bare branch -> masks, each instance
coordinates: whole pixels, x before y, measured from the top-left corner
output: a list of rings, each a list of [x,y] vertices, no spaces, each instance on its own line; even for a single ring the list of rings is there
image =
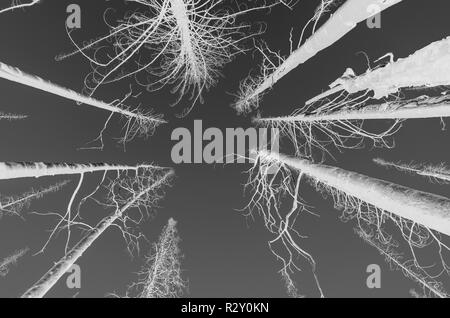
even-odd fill
[[[403,256],[394,249],[399,244],[391,240],[387,241],[382,237],[379,237],[379,234],[373,233],[368,233],[360,229],[355,230],[356,234],[373,247],[386,259],[386,262],[396,269],[400,270],[404,275],[420,285],[425,295],[429,295],[440,298],[448,298],[449,296],[443,288],[442,283],[438,282],[433,279],[421,268],[417,264],[414,260],[405,260]]]
[[[161,116],[153,115],[151,111],[145,111],[137,109],[132,109],[123,103],[133,94],[128,94],[121,100],[116,100],[111,103],[106,103],[81,94],[74,91],[57,85],[44,80],[36,76],[27,74],[15,68],[0,62],[0,78],[1,78],[27,86],[74,101],[80,104],[85,104],[112,113],[106,122],[104,127],[101,133],[105,130],[110,118],[115,114],[126,119],[125,128],[125,137],[121,140],[125,143],[137,136],[148,136],[160,125],[165,123]],[[101,134],[99,138],[101,139]]]
[[[383,159],[378,158],[373,160],[375,163],[386,168],[393,168],[403,172],[421,176],[433,181],[437,181],[439,183],[450,183],[450,169],[443,163],[439,165],[421,164],[409,163],[411,164],[403,163],[395,163],[387,161]]]
[[[293,142],[297,150],[298,155],[310,155],[315,147],[327,151],[326,146],[331,144],[338,148],[357,148],[362,146],[365,139],[371,140],[374,146],[392,148],[393,144],[390,140],[399,130],[404,120],[433,118],[440,119],[450,117],[450,97],[446,93],[440,96],[434,97],[423,96],[409,100],[390,101],[382,104],[363,106],[370,98],[363,98],[347,99],[345,106],[335,104],[335,99],[312,111],[307,107],[297,110],[291,116],[268,118],[254,118],[256,123],[277,128]],[[385,127],[376,131],[372,128],[370,130],[365,128],[364,123],[368,120],[391,120]]]
[[[293,51],[287,58],[281,58],[280,54],[275,54],[275,60],[272,60],[271,56],[273,52],[261,49],[264,57],[264,61],[261,67],[261,75],[256,78],[250,77],[242,82],[241,87],[241,91],[235,106],[236,110],[240,113],[244,113],[248,112],[253,108],[258,108],[263,95],[267,91],[290,72],[316,55],[338,41],[357,26],[357,24],[371,17],[374,13],[367,8],[375,7],[380,9],[380,13],[403,0],[348,0],[316,31],[317,23],[321,16],[328,12],[332,6],[334,6],[336,1],[328,0],[321,0],[321,4],[303,30],[298,48]],[[309,25],[313,25],[313,34],[302,44],[304,34],[305,30]]]
[[[69,183],[69,181],[64,181],[48,187],[39,189],[33,189],[28,192],[21,195],[20,196],[0,197],[0,217],[5,214],[8,215],[21,215],[23,209],[29,206],[33,200],[39,199],[48,194],[59,191],[63,187]]]
[[[22,9],[24,8],[33,6],[39,3],[42,0],[29,0],[29,2],[27,3],[21,3],[21,1],[19,0],[12,0],[11,6],[3,9],[0,9],[0,14],[4,13],[18,9]]]
[[[176,226],[177,222],[170,218],[168,225],[164,227],[158,242],[153,245],[151,254],[146,261],[146,265],[140,273],[140,278],[138,282],[132,285],[129,292],[135,289],[138,293],[137,298],[178,298],[182,296],[186,288],[186,284],[181,275],[181,265],[180,261],[182,257],[179,245],[180,239],[177,232]]]
[[[19,259],[23,257],[29,250],[28,248],[24,248],[15,252],[11,255],[0,261],[0,277],[4,277],[9,273],[11,266],[16,265]]]
[[[126,182],[114,181],[111,188],[110,205],[115,208],[115,212],[90,229],[84,237],[35,284],[21,297],[23,298],[42,298],[98,238],[109,228],[113,226],[118,222],[124,224],[131,220],[127,216],[128,210],[133,208],[142,209],[148,209],[152,207],[160,197],[157,193],[158,190],[169,182],[174,173],[171,169],[161,176],[158,172],[156,175],[150,171],[146,176],[141,178],[137,177],[134,182]],[[130,235],[125,228],[124,236]],[[124,194],[120,192],[129,192],[132,194]],[[128,200],[124,199],[128,196]]]
[[[445,236],[450,236],[450,200],[444,197],[420,191],[323,164],[315,164],[308,160],[290,157],[260,150],[256,165],[252,170],[256,175],[250,182],[254,189],[254,193],[251,200],[251,206],[256,208],[268,217],[269,225],[277,224],[273,221],[279,217],[278,209],[279,201],[275,198],[278,194],[287,193],[292,196],[288,180],[295,171],[318,190],[326,196],[331,196],[336,207],[343,211],[341,219],[345,221],[356,220],[359,230],[365,233],[370,240],[376,235],[377,241],[381,244],[392,245],[392,236],[386,233],[386,229],[394,229],[406,244],[411,253],[412,265],[406,267],[411,270],[413,264],[420,272],[414,271],[421,279],[422,284],[431,284],[429,290],[433,289],[434,282],[441,276],[450,274],[450,269],[446,255],[450,252],[450,248],[445,242]],[[432,265],[423,265],[417,254],[417,249],[421,250],[427,247],[435,253],[439,262],[432,261]],[[279,167],[275,175],[264,173],[269,167]],[[278,185],[274,182],[277,178],[281,181]],[[398,262],[398,266],[406,264]],[[429,259],[425,262],[430,263]]]
[[[142,10],[129,13],[116,23],[107,23],[110,28],[110,33],[82,46],[78,45],[68,32],[69,36],[76,49],[73,53],[58,55],[57,60],[62,60],[80,52],[88,60],[94,70],[85,78],[85,89],[90,96],[102,85],[133,77],[150,92],[169,85],[179,96],[176,103],[184,96],[189,96],[193,103],[186,113],[194,106],[197,101],[202,101],[202,94],[216,83],[220,75],[220,70],[238,54],[245,50],[243,42],[249,38],[262,32],[261,28],[251,32],[251,24],[238,24],[238,18],[253,11],[268,9],[280,4],[287,6],[293,5],[291,1],[275,1],[270,5],[264,0],[255,1],[257,5],[250,7],[237,3],[238,10],[227,8],[223,0],[200,1],[196,0],[128,0],[142,6]]]
[[[1,112],[0,113],[0,120],[5,120],[10,121],[26,119],[28,116],[25,115],[9,114]]]
[[[331,95],[344,91],[351,95],[360,92],[373,92],[373,98],[378,99],[398,94],[399,90],[403,88],[426,87],[434,87],[450,85],[450,60],[449,56],[450,48],[450,36],[442,40],[434,42],[405,58],[401,58],[395,61],[392,53],[387,54],[392,58],[385,66],[369,69],[362,75],[356,76],[353,70],[349,68],[342,77],[332,83],[329,90],[307,101],[307,105],[316,103],[317,101],[322,100]],[[336,108],[336,102],[332,106]]]
[[[274,161],[261,160],[261,156],[256,156],[255,164],[249,172],[249,179],[245,188],[251,187],[254,192],[246,208],[249,210],[248,216],[252,216],[255,212],[262,216],[267,230],[275,236],[269,243],[269,247],[271,251],[282,264],[282,268],[280,273],[285,284],[289,295],[296,298],[301,297],[296,284],[290,275],[297,271],[302,271],[300,263],[300,259],[306,261],[310,267],[315,280],[316,285],[322,299],[324,295],[317,274],[317,267],[316,262],[311,253],[302,248],[298,242],[307,238],[299,233],[295,228],[297,223],[301,216],[310,212],[307,205],[303,203],[300,197],[300,183],[302,176],[300,173],[296,179],[290,171]],[[290,210],[284,213],[280,207],[281,197],[287,195],[293,202]]]

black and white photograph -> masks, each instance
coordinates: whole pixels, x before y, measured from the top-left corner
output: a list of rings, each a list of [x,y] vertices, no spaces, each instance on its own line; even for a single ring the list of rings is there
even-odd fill
[[[307,298],[383,299],[450,298],[450,1],[439,0],[0,0],[0,298],[121,299],[152,298],[147,304],[161,305],[176,314],[280,313],[280,298],[294,308]]]

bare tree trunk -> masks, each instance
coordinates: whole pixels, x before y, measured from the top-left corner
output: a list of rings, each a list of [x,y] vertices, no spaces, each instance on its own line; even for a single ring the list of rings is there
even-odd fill
[[[450,199],[441,196],[416,190],[389,182],[339,168],[321,164],[315,164],[310,161],[276,154],[268,154],[266,159],[275,161],[300,171],[306,175],[326,186],[333,188],[349,196],[354,197],[374,206],[394,214],[399,217],[403,218],[444,234],[450,237]]]
[[[35,178],[65,175],[75,175],[98,172],[121,171],[136,171],[139,169],[151,169],[155,167],[151,165],[125,166],[127,165],[110,165],[101,163],[95,164],[78,164],[56,163],[43,163],[39,162],[33,163],[10,163],[0,162],[0,180],[7,180],[23,178]]]
[[[22,296],[22,298],[42,298],[72,266],[95,241],[104,232],[142,197],[143,197],[148,193],[163,185],[174,173],[172,170],[165,175],[151,186],[139,193],[122,208],[111,215],[105,218],[93,229],[60,260],[36,283],[26,292]]]
[[[39,3],[42,0],[32,0],[27,3],[20,4],[19,1],[12,1],[13,5],[4,9],[0,9],[0,14],[18,9],[34,6],[34,5]]]
[[[369,18],[373,15],[371,8],[378,8],[381,12],[403,0],[348,0],[324,23],[322,27],[309,38],[299,48],[292,52],[290,56],[285,59],[283,63],[270,74],[264,77],[261,81],[255,88],[244,94],[242,98],[236,103],[236,109],[240,112],[245,112],[249,107],[254,106],[260,96],[269,89],[290,72],[313,57],[320,52],[331,46],[355,28],[357,24]]]

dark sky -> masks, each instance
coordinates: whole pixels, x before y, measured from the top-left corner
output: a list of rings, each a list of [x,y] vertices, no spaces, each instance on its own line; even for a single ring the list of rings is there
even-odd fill
[[[119,136],[120,123],[115,120],[107,131],[105,151],[82,151],[77,149],[96,136],[108,114],[89,107],[77,106],[72,102],[0,79],[0,111],[28,114],[30,119],[17,122],[0,122],[0,161],[72,162],[77,163],[100,162],[130,164],[146,162],[175,167],[177,176],[163,201],[155,219],[140,226],[150,241],[154,241],[171,216],[177,220],[182,243],[184,276],[189,280],[189,297],[285,297],[286,293],[278,271],[281,266],[267,248],[267,242],[271,237],[264,228],[260,218],[246,219],[241,211],[248,201],[248,194],[243,194],[247,165],[174,165],[170,158],[172,130],[178,127],[185,127],[192,131],[194,119],[202,119],[204,127],[231,128],[251,126],[251,117],[239,117],[231,107],[240,82],[260,62],[260,56],[247,53],[226,66],[219,84],[205,95],[205,104],[196,106],[185,119],[176,116],[188,101],[174,107],[169,106],[174,98],[168,90],[140,95],[141,102],[164,114],[169,124],[162,126],[149,140],[139,139],[129,143],[125,152],[113,142],[111,138]],[[336,79],[350,66],[360,74],[366,70],[366,59],[359,52],[365,52],[372,61],[391,51],[397,57],[404,57],[432,42],[445,38],[450,30],[448,0],[406,0],[382,14],[382,29],[368,29],[364,22],[343,39],[288,75],[265,97],[261,109],[262,114],[268,116],[289,114]],[[301,243],[314,255],[318,264],[318,273],[325,295],[329,297],[408,297],[410,289],[416,286],[397,271],[391,271],[382,258],[353,233],[352,224],[342,223],[332,203],[310,191],[304,194],[321,218],[311,218],[300,224],[298,230],[310,237]],[[0,16],[0,61],[80,92],[89,65],[80,55],[61,62],[55,62],[54,56],[72,49],[65,31],[66,7],[75,1],[45,0],[38,6]],[[449,133],[443,130],[439,120],[418,120],[405,123],[395,138],[396,147],[392,150],[367,148],[340,153],[334,149],[330,149],[336,159],[327,158],[327,163],[441,195],[448,195],[448,188],[400,174],[382,170],[371,163],[372,158],[379,157],[396,160],[438,163],[447,161]],[[130,257],[120,233],[109,229],[78,262],[82,270],[82,286],[78,297],[102,297],[111,292],[123,293],[128,285],[136,279],[135,273],[141,265],[141,256]],[[0,259],[27,245],[33,253],[41,248],[55,219],[25,213],[24,218],[6,217],[0,220]],[[44,255],[24,257],[6,278],[0,278],[0,297],[18,297],[45,273],[63,254],[64,235],[54,241]],[[319,1],[301,0],[293,12],[280,7],[267,14],[255,14],[248,18],[267,23],[267,33],[261,37],[271,47],[287,54],[290,28],[298,35]],[[108,3],[102,1],[78,1],[82,11],[82,28],[73,34],[81,42],[106,33],[102,15]],[[65,190],[45,197],[32,205],[29,211],[58,211],[64,208],[77,182],[72,182]],[[45,186],[57,180],[0,181],[1,195],[19,194],[33,187]],[[382,289],[370,291],[366,286],[366,267],[371,264],[382,265]],[[126,81],[101,88],[97,96],[104,100],[113,100],[131,84]],[[78,292],[67,289],[63,278],[49,293],[49,297],[70,297]],[[317,296],[305,274],[298,281],[301,291],[310,296]],[[122,2],[118,0],[108,2],[112,7]],[[92,210],[85,213],[103,213]]]

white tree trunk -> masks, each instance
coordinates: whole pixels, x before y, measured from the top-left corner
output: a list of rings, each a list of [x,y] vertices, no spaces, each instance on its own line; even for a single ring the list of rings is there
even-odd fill
[[[36,178],[63,175],[75,175],[87,173],[114,171],[126,171],[137,170],[141,168],[146,169],[150,169],[156,167],[151,165],[133,166],[98,164],[61,164],[39,163],[8,163],[0,162],[0,180],[7,180],[23,178]]]
[[[81,240],[60,260],[36,283],[24,294],[23,293],[22,298],[42,298],[72,266],[95,241],[97,239],[118,219],[130,208],[133,206],[136,201],[150,192],[164,184],[175,172],[171,171],[164,176],[150,187],[139,193],[122,208],[111,215],[105,218]]]
[[[271,74],[263,79],[263,80],[257,87],[244,97],[244,100],[238,101],[236,106],[239,111],[245,110],[245,104],[250,104],[267,90],[276,84],[281,79],[297,67],[312,58],[320,52],[331,46],[355,28],[357,24],[373,16],[373,8],[378,8],[380,12],[385,10],[403,0],[347,0],[311,37],[307,39],[305,43],[297,49]]]
[[[0,62],[0,78],[1,78],[27,86],[65,98],[76,102],[88,105],[114,113],[122,115],[129,118],[134,118],[138,120],[145,121],[151,120],[161,124],[166,122],[154,116],[154,118],[130,111],[126,109],[97,100],[91,97],[85,96],[72,90],[62,87],[44,80],[38,77],[24,73],[18,69]]]
[[[383,210],[394,214],[399,217],[403,218],[444,234],[450,237],[450,199],[441,196],[416,190],[379,179],[369,177],[361,174],[330,166],[321,164],[314,164],[307,160],[301,159],[275,154],[267,154],[266,159],[281,163],[300,171],[306,175],[325,185],[338,190],[347,195],[354,197]]]

